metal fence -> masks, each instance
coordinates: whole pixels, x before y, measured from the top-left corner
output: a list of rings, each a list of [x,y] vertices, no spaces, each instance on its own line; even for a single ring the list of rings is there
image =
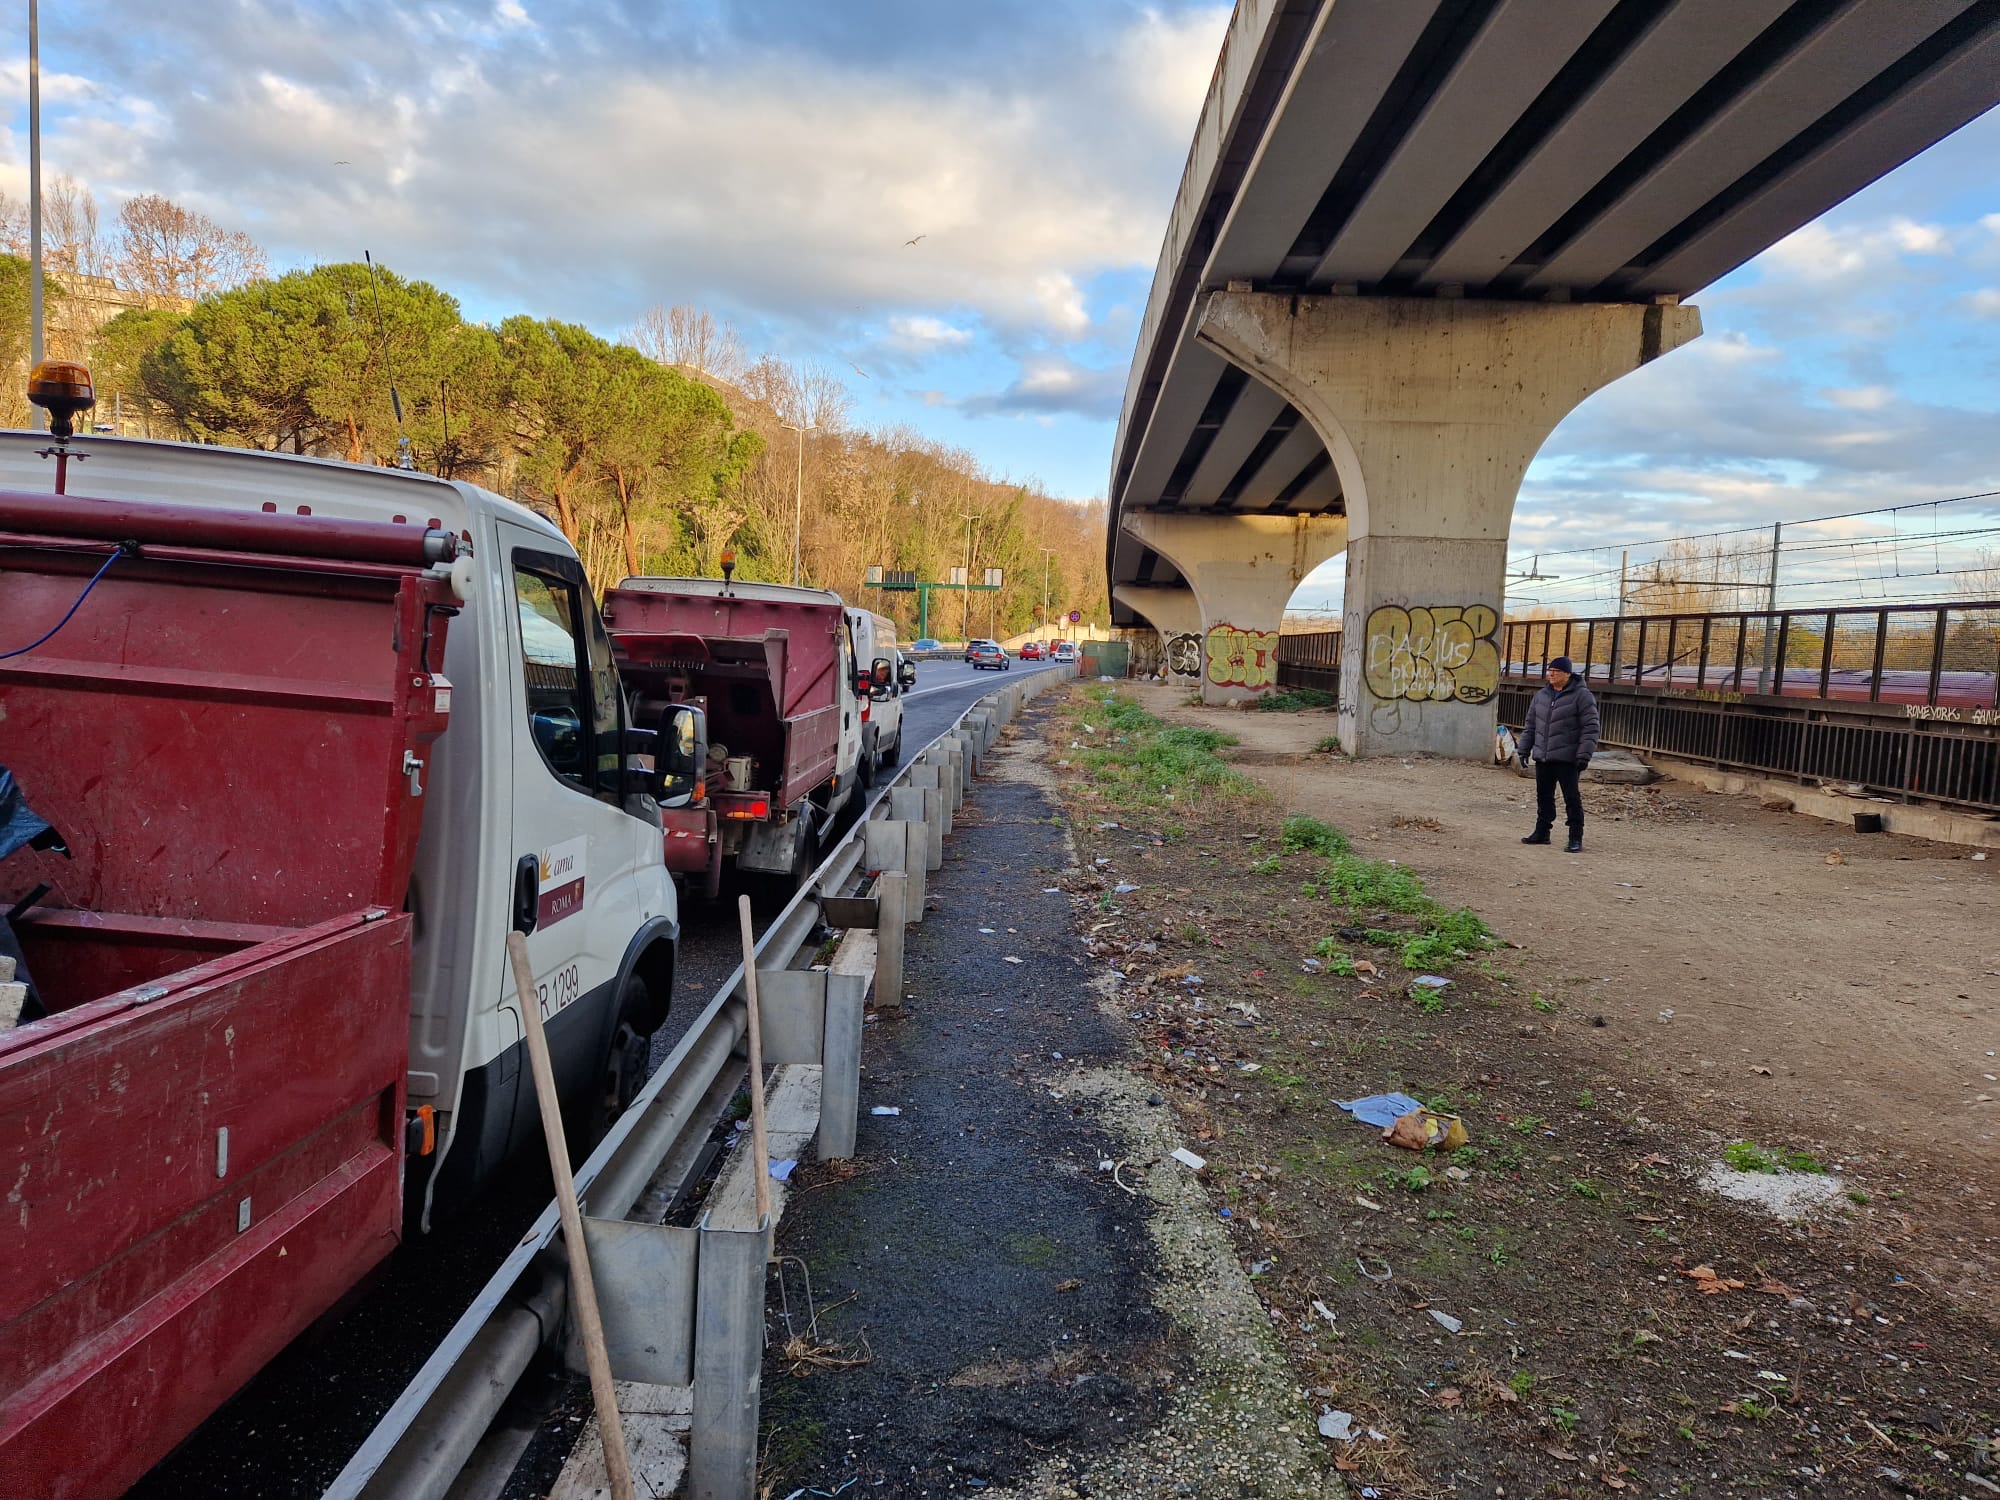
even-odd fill
[[[1342,631],[1331,631],[1281,635],[1277,652],[1277,682],[1282,689],[1307,688],[1338,694]]]
[[[1503,674],[1511,678],[1537,680],[1547,660],[1566,655],[1592,685],[1900,705],[1965,712],[2000,708],[2000,601],[1799,610],[1510,621],[1502,629]]]
[[[746,981],[740,964],[692,1023],[669,1057],[575,1175],[616,1379],[687,1389],[692,1413],[687,1492],[692,1500],[750,1500],[754,1490],[766,1280],[775,1224],[719,1218],[713,1204],[686,1229],[661,1222],[665,1206],[681,1197],[707,1158],[696,1151],[745,1080]],[[767,1063],[776,1077],[788,1056],[818,1072],[818,1105],[805,1129],[818,1132],[822,1156],[853,1150],[865,974],[844,973],[838,954],[829,972],[799,972],[822,922],[854,928],[874,924],[877,995],[900,995],[903,920],[922,920],[924,876],[942,866],[943,840],[978,757],[1031,696],[1074,675],[1056,668],[982,697],[871,801],[864,815],[756,942]],[[436,1500],[502,1492],[511,1464],[471,1463],[504,1403],[538,1354],[565,1351],[567,1272],[556,1205],[550,1204],[329,1488],[326,1500]],[[900,872],[909,884],[883,899],[878,872]]]

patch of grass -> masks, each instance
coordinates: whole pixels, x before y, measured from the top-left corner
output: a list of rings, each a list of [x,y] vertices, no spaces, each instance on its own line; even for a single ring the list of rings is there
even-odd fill
[[[1484,921],[1468,908],[1441,914],[1429,930],[1414,937],[1402,945],[1401,960],[1406,970],[1432,969],[1458,961],[1482,950],[1496,945],[1496,940]]]
[[[1557,1003],[1552,999],[1546,998],[1538,991],[1531,996],[1531,1007],[1539,1013],[1553,1013],[1557,1008]]]
[[[1509,1379],[1507,1383],[1509,1389],[1518,1397],[1526,1398],[1532,1394],[1536,1383],[1536,1376],[1526,1370],[1518,1370]]]
[[[1432,1185],[1433,1179],[1428,1169],[1422,1166],[1416,1166],[1405,1171],[1393,1174],[1393,1180],[1396,1186],[1413,1193],[1422,1192]]]
[[[1043,1234],[1027,1232],[1016,1232],[1008,1236],[1005,1243],[1009,1257],[1019,1264],[1033,1268],[1045,1269],[1053,1265],[1058,1258],[1059,1248],[1055,1241]]]
[[[1319,753],[1328,754],[1337,754],[1342,750],[1337,736],[1329,735],[1321,738],[1315,743],[1314,750]]]
[[[1280,873],[1282,866],[1282,860],[1280,856],[1274,853],[1254,863],[1250,868],[1250,873],[1257,875],[1268,875]]]
[[[1597,1105],[1593,1092],[1586,1088],[1577,1096],[1576,1107],[1583,1110],[1594,1110]]]
[[[1255,710],[1266,712],[1294,712],[1334,708],[1338,702],[1337,694],[1318,689],[1300,688],[1267,695],[1254,701]]]
[[[1310,816],[1295,814],[1285,818],[1281,831],[1282,846],[1287,853],[1308,853],[1328,857],[1347,853],[1351,847],[1345,836],[1329,824]]]
[[[1442,989],[1426,988],[1417,992],[1417,1002],[1419,1010],[1427,1014],[1441,1013],[1444,1008],[1444,995]]]
[[[1734,1169],[1747,1172],[1774,1173],[1783,1170],[1804,1174],[1822,1175],[1826,1169],[1817,1159],[1808,1153],[1796,1150],[1767,1150],[1755,1142],[1746,1140],[1731,1143],[1725,1147],[1723,1154],[1725,1162]]]
[[[1081,748],[1070,753],[1108,804],[1127,807],[1157,807],[1172,801],[1199,796],[1253,797],[1258,793],[1253,781],[1225,763],[1216,752],[1236,742],[1234,737],[1216,731],[1165,724],[1113,689],[1092,689],[1070,703],[1068,712]]]
[[[1600,1188],[1588,1179],[1575,1179],[1570,1184],[1571,1192],[1579,1197],[1591,1200],[1601,1200],[1602,1192]]]

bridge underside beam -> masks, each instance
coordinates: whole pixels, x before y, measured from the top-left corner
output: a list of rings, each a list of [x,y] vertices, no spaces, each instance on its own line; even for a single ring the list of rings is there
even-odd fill
[[[1209,295],[1199,313],[1199,339],[1283,394],[1319,430],[1339,474],[1349,525],[1341,675],[1340,740],[1350,755],[1431,753],[1477,760],[1490,755],[1495,721],[1506,548],[1513,506],[1525,469],[1558,422],[1594,391],[1700,335],[1699,310],[1681,305],[1581,304],[1220,292]]]
[[[1277,640],[1287,602],[1305,576],[1347,546],[1348,523],[1346,517],[1202,514],[1126,510],[1122,520],[1124,530],[1168,559],[1187,583],[1197,610],[1202,642],[1201,690],[1204,702],[1223,703],[1262,694],[1275,686]],[[1168,629],[1135,590],[1119,589],[1119,598],[1164,630]],[[1183,606],[1160,604],[1163,613]]]

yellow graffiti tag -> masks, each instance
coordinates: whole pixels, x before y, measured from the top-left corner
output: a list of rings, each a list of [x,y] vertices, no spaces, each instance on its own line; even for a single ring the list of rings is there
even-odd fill
[[[1275,685],[1279,633],[1242,630],[1227,624],[1219,624],[1209,630],[1206,639],[1208,681],[1218,686],[1233,686],[1260,689]]]
[[[1499,623],[1496,610],[1478,604],[1462,607],[1379,607],[1368,615],[1363,675],[1369,689],[1378,699],[1483,704],[1496,693],[1501,673],[1497,647],[1492,637]]]

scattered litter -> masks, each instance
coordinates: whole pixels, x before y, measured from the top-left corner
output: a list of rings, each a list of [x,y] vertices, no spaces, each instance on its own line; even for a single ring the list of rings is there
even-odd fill
[[[1756,1378],[1777,1383],[1789,1383],[1788,1377],[1780,1373],[1769,1370],[1759,1370]]]
[[[1456,1166],[1451,1166],[1446,1169],[1446,1175],[1449,1180],[1462,1183],[1469,1180],[1470,1173],[1467,1169]]]
[[[1114,886],[1114,894],[1128,894],[1136,891],[1140,889],[1139,885],[1128,883],[1122,883]]]
[[[1003,958],[1004,962],[1017,965],[1021,964],[1025,961],[1016,956],[1008,955]]]
[[[1447,1332],[1453,1334],[1458,1334],[1464,1326],[1462,1320],[1436,1309],[1430,1309],[1430,1317]]]
[[[1261,1013],[1255,1006],[1244,1002],[1232,1002],[1227,1005],[1227,1009],[1240,1012],[1244,1017],[1253,1022],[1262,1021]]]
[[[1824,863],[1830,866],[1837,866],[1846,864],[1846,860],[1840,849],[1834,848],[1825,856]]]
[[[1078,1279],[1069,1279],[1057,1284],[1054,1289],[1058,1293],[1067,1293],[1077,1291],[1083,1283]]]
[[[798,1164],[796,1159],[771,1160],[768,1164],[769,1175],[774,1181],[787,1182]]]
[[[1049,887],[1042,890],[1042,894],[1057,894],[1061,893],[1061,887]]]
[[[996,929],[982,926],[977,929],[980,934],[992,935],[996,933]]]
[[[1365,959],[1352,961],[1352,968],[1357,976],[1379,976],[1381,971],[1373,962]]]
[[[1455,982],[1445,976],[1431,975],[1421,975],[1411,981],[1411,988],[1439,991]]]
[[[1377,1212],[1383,1211],[1382,1205],[1364,1196],[1357,1195],[1354,1201],[1357,1205],[1369,1210]]]
[[[1421,1102],[1399,1092],[1369,1096],[1350,1101],[1338,1101],[1339,1107],[1352,1114],[1360,1122],[1381,1128],[1391,1126],[1400,1117],[1423,1108]]]
[[[1249,1269],[1249,1273],[1253,1278],[1265,1275],[1276,1265],[1275,1260],[1266,1258],[1253,1262]]]
[[[1458,1116],[1443,1114],[1419,1107],[1400,1116],[1383,1131],[1382,1139],[1395,1146],[1418,1151],[1430,1148],[1452,1150],[1469,1143],[1469,1135]]]
[[[1357,1436],[1353,1428],[1355,1419],[1352,1413],[1325,1409],[1318,1420],[1319,1435],[1336,1441],[1353,1442]]]
[[[1710,1266],[1703,1264],[1687,1270],[1683,1270],[1679,1274],[1695,1282],[1700,1293],[1712,1295],[1745,1288],[1746,1283],[1740,1280],[1722,1277]]]
[[[1663,1023],[1671,1022],[1676,1013],[1674,1009],[1670,1007],[1660,1011],[1658,1017],[1659,1021]]]
[[[899,1106],[873,1106],[870,1111],[873,1116],[900,1116],[901,1111]]]
[[[1122,826],[1117,821],[1101,821],[1096,826],[1096,831],[1101,832],[1118,829]]]
[[[1749,1363],[1753,1357],[1744,1352],[1725,1348],[1723,1352],[1724,1357]]]
[[[1366,1279],[1379,1284],[1393,1280],[1393,1269],[1388,1261],[1379,1257],[1357,1256],[1355,1260],[1357,1268]],[[1369,1269],[1369,1260],[1382,1267],[1382,1271],[1379,1275]]]
[[[1769,1067],[1758,1065],[1751,1068],[1752,1073],[1767,1077],[1773,1076],[1772,1071]]]
[[[1170,1154],[1171,1158],[1198,1172],[1204,1170],[1208,1164],[1206,1159],[1183,1147],[1174,1149]]]
[[[1976,851],[1969,857],[1974,861],[1981,862],[1985,861],[1988,857],[1987,853],[1983,851]]]
[[[1315,974],[1320,973],[1323,967],[1321,961],[1316,958],[1307,958],[1301,962],[1301,971],[1308,974]]]
[[[1311,1304],[1314,1311],[1326,1319],[1329,1324],[1337,1324],[1337,1316],[1322,1300],[1316,1299]]]
[[[1255,1073],[1261,1070],[1263,1064],[1251,1062],[1247,1062],[1238,1064],[1238,1071],[1247,1074]]]

